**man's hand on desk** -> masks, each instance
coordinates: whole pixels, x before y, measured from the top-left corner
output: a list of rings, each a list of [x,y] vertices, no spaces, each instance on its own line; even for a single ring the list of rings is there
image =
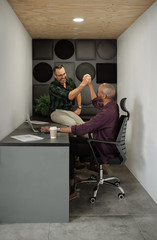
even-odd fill
[[[43,126],[45,127],[41,127],[40,130],[42,132],[49,132],[50,130],[50,126]]]

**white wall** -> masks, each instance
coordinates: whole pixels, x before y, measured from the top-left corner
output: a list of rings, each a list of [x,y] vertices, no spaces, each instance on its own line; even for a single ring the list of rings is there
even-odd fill
[[[138,20],[119,37],[118,42],[118,96],[119,100],[123,97],[127,96],[127,106],[130,111],[131,115],[130,121],[128,123],[127,143],[128,151],[128,158],[127,165],[130,170],[144,187],[154,200],[157,202],[157,188],[156,184],[157,180],[157,26],[157,2],[155,2]]]
[[[0,140],[7,135],[24,121],[26,112],[31,113],[32,107],[32,40],[30,36],[27,32],[24,27],[15,14],[6,0],[0,0]]]

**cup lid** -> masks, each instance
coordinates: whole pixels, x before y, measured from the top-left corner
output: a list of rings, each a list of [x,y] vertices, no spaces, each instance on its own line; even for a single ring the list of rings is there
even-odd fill
[[[51,128],[50,126],[50,130],[57,130],[57,127],[56,126],[52,126]]]

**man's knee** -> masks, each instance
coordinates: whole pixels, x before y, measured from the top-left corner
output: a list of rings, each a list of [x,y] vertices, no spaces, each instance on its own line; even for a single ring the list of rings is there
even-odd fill
[[[63,125],[70,126],[76,125],[76,121],[72,118],[64,114],[57,114],[57,112],[53,112],[50,116],[52,121]]]
[[[68,119],[66,118],[64,119],[62,124],[66,125],[70,127],[76,125],[76,124],[75,120],[71,118],[70,120],[70,118]]]

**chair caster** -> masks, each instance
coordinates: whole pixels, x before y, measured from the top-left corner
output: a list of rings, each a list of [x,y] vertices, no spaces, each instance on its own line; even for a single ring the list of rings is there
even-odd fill
[[[95,175],[91,175],[90,178],[90,180],[97,180],[97,177]]]
[[[90,203],[93,204],[96,202],[96,198],[94,197],[90,197],[89,200]]]
[[[115,184],[115,186],[119,187],[120,183],[120,181],[117,181],[113,184]]]
[[[123,199],[125,196],[125,194],[121,193],[119,193],[118,196],[119,199]]]

